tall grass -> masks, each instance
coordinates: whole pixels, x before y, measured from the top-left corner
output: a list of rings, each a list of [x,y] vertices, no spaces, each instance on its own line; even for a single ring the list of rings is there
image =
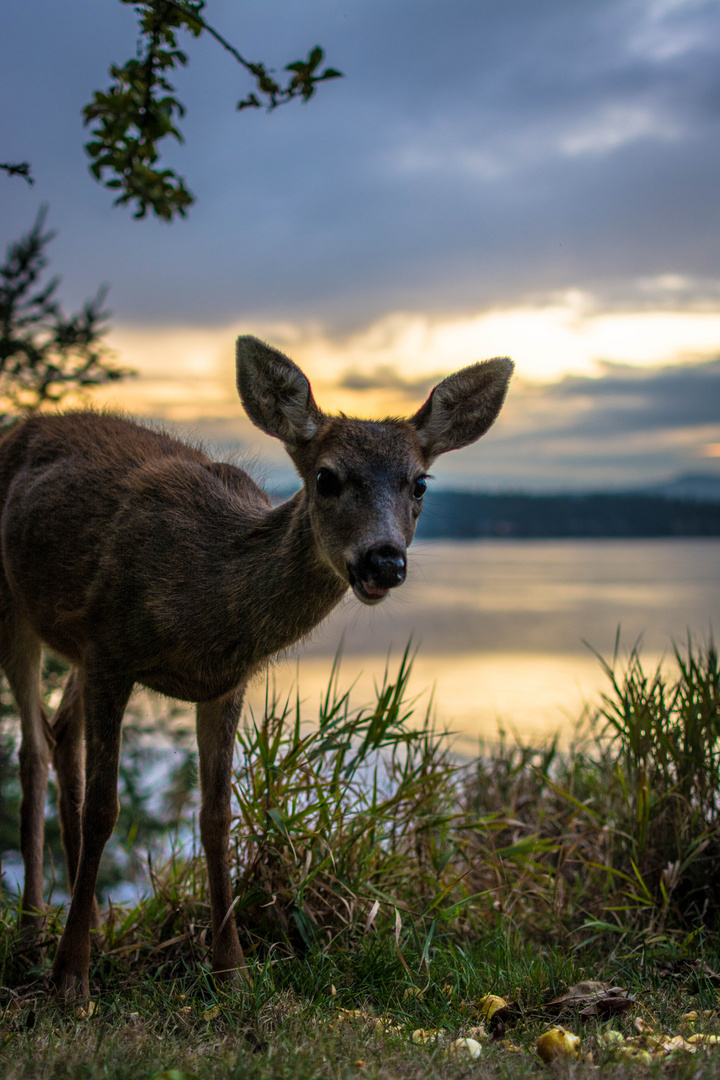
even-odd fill
[[[428,710],[416,719],[415,703],[405,700],[411,663],[407,649],[392,681],[387,668],[372,708],[352,710],[349,693],[339,691],[337,659],[316,722],[303,724],[300,700],[280,702],[269,695],[263,717],[250,719],[238,733],[240,760],[235,791],[239,810],[234,831],[234,855],[241,925],[256,927],[252,933],[306,946],[370,927],[379,917],[412,907],[416,915],[436,906],[455,890],[448,837],[458,808],[457,768],[449,755],[447,741],[433,731]]]
[[[473,806],[480,813],[501,807],[508,824],[496,834],[480,838],[477,851],[488,858],[476,876],[484,881],[498,856],[498,842],[525,834],[534,844],[544,840],[551,847],[538,855],[534,874],[521,881],[508,871],[495,875],[497,892],[504,909],[526,919],[527,925],[558,941],[565,934],[581,940],[584,934],[641,935],[646,939],[716,926],[720,894],[720,673],[715,645],[698,646],[689,639],[685,652],[674,649],[675,671],[663,665],[647,674],[637,649],[622,663],[617,648],[611,661],[600,660],[610,685],[598,706],[585,718],[568,753],[559,754],[554,744],[542,750],[505,743],[478,760],[475,777],[467,790]]]
[[[341,688],[337,661],[317,715],[310,715],[299,699],[280,701],[269,689],[263,714],[247,717],[239,732],[232,851],[237,920],[247,954],[260,960],[317,951],[347,955],[374,940],[391,942],[399,965],[409,972],[408,957],[426,966],[440,941],[462,948],[504,932],[508,939],[563,947],[686,944],[701,927],[706,935],[716,929],[720,891],[720,675],[716,647],[690,642],[674,654],[674,667],[645,672],[638,650],[602,662],[608,682],[606,694],[579,724],[572,747],[561,753],[555,741],[538,748],[502,737],[469,762],[453,755],[449,738],[433,726],[432,708],[406,698],[412,658],[406,650],[394,675],[387,668],[371,707],[356,709]],[[151,896],[130,910],[109,907],[103,970],[114,977],[129,961],[147,971],[195,967],[207,959],[211,940],[203,856],[175,853],[162,865],[151,866]],[[50,938],[60,930],[58,919],[50,927]]]

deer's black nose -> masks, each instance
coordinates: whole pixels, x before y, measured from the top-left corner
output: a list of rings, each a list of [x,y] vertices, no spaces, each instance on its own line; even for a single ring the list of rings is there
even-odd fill
[[[406,576],[407,566],[406,555],[404,551],[391,544],[384,544],[371,548],[363,555],[356,568],[357,574],[361,581],[370,583],[376,587],[385,589],[394,587],[403,583]]]

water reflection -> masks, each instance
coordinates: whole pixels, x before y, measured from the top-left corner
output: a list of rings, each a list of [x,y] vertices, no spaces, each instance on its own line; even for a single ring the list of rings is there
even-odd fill
[[[720,540],[661,541],[536,542],[498,541],[424,543],[412,547],[409,581],[378,608],[365,609],[351,597],[296,654],[277,663],[274,674],[279,690],[286,692],[299,673],[301,694],[308,703],[309,716],[327,680],[332,654],[344,638],[343,685],[359,680],[352,698],[360,704],[371,699],[373,682],[380,678],[389,649],[397,659],[410,636],[419,647],[412,684],[416,693],[435,687],[435,711],[440,722],[458,732],[462,749],[473,750],[479,736],[494,736],[499,722],[526,737],[542,737],[561,728],[568,734],[584,705],[607,685],[599,665],[584,641],[606,656],[611,655],[619,625],[626,650],[642,637],[644,661],[649,669],[691,632],[704,639],[720,613]],[[257,710],[265,691],[256,683],[248,699]]]

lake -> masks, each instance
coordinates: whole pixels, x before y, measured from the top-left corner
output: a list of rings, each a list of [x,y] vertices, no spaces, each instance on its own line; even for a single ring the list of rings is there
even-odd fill
[[[351,700],[358,705],[371,702],[374,681],[381,678],[389,651],[393,669],[411,635],[419,648],[410,688],[427,705],[430,688],[435,688],[434,709],[439,725],[455,732],[455,749],[464,756],[476,753],[480,739],[496,739],[499,725],[527,740],[541,741],[559,732],[561,744],[569,740],[586,703],[597,700],[607,681],[588,645],[610,658],[620,625],[623,656],[642,637],[642,654],[648,669],[672,652],[672,641],[684,642],[688,630],[699,640],[706,640],[711,625],[720,626],[720,540],[592,541],[484,541],[419,543],[410,549],[408,582],[375,608],[366,608],[350,596],[306,644],[273,666],[273,677],[281,694],[289,693],[298,677],[305,720],[312,721],[328,680],[333,657],[342,638],[344,651],[339,684],[346,689],[357,679]],[[191,714],[182,707],[171,725],[186,731],[182,744],[158,732],[159,719],[170,712],[170,702],[156,695],[144,695],[150,747],[166,746],[167,758],[144,779],[149,789],[165,790],[167,771],[183,747],[194,743]],[[114,900],[134,901],[146,888],[144,869],[139,882],[127,881],[111,889]],[[5,887],[22,887],[22,869],[17,851],[5,857]],[[264,679],[257,679],[248,693],[247,706],[259,712],[264,705]]]
[[[543,739],[558,731],[566,742],[585,704],[597,699],[607,681],[591,648],[611,658],[619,626],[621,631],[621,657],[639,640],[646,667],[651,668],[672,652],[672,641],[686,642],[688,630],[699,640],[706,640],[711,627],[720,625],[720,539],[689,540],[573,541],[509,541],[425,542],[411,546],[408,581],[379,606],[367,609],[351,596],[315,634],[313,639],[276,664],[273,674],[279,691],[287,692],[297,677],[309,719],[327,681],[333,654],[343,640],[342,687],[357,681],[352,700],[359,705],[371,701],[373,682],[381,677],[388,652],[396,663],[410,637],[419,649],[410,686],[415,694],[435,688],[435,713],[440,724],[457,732],[457,749],[472,753],[481,738],[495,738],[499,724],[525,738]],[[248,705],[257,710],[264,699],[264,686],[256,681],[248,694]]]

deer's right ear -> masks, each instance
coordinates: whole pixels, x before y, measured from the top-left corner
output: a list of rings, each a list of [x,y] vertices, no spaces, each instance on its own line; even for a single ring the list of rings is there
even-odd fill
[[[309,441],[317,430],[322,414],[314,400],[309,381],[303,373],[288,357],[252,336],[241,336],[237,340],[236,351],[237,388],[244,407],[251,420],[258,428],[292,446]]]

